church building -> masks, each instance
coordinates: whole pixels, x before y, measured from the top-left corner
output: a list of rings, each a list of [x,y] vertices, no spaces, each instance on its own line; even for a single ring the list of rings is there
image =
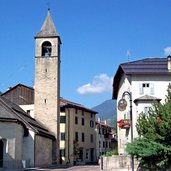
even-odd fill
[[[10,169],[26,167],[33,167],[46,165],[50,165],[59,162],[59,108],[60,86],[60,49],[61,41],[54,24],[49,9],[47,16],[39,33],[35,37],[35,78],[34,101],[34,119],[25,111],[18,106],[24,104],[25,100],[26,102],[31,105],[33,97],[29,97],[34,95],[32,91],[29,87],[17,85],[17,89],[9,90],[11,91],[6,92],[0,96],[0,168],[8,168]],[[20,101],[15,100],[20,98]]]

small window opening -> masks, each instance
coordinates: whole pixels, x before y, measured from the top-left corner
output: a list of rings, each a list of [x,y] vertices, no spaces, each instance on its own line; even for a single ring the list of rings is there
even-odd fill
[[[52,46],[50,42],[47,41],[43,43],[42,46],[42,56],[48,57],[51,56],[52,48]]]
[[[31,111],[29,110],[25,111],[28,113],[26,114],[30,114]]]
[[[143,87],[149,87],[149,83],[143,83],[143,85],[142,83]]]

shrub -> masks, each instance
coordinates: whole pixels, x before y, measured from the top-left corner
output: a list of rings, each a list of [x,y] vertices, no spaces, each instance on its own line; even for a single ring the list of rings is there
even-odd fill
[[[115,150],[111,151],[106,152],[105,157],[110,157],[114,155],[118,155],[118,152]]]

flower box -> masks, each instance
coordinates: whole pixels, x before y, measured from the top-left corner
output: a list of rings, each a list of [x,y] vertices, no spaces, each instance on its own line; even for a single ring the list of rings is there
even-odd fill
[[[124,129],[129,129],[131,124],[130,125],[130,120],[128,119],[122,119],[118,121],[117,120],[118,126],[119,128]]]

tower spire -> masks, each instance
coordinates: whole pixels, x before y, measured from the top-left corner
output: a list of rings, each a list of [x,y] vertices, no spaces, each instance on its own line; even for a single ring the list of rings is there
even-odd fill
[[[43,38],[48,37],[59,37],[59,35],[56,30],[53,20],[50,13],[50,8],[48,8],[48,12],[45,20],[43,24],[39,33],[37,33],[36,38],[41,37],[41,38],[45,37]]]

